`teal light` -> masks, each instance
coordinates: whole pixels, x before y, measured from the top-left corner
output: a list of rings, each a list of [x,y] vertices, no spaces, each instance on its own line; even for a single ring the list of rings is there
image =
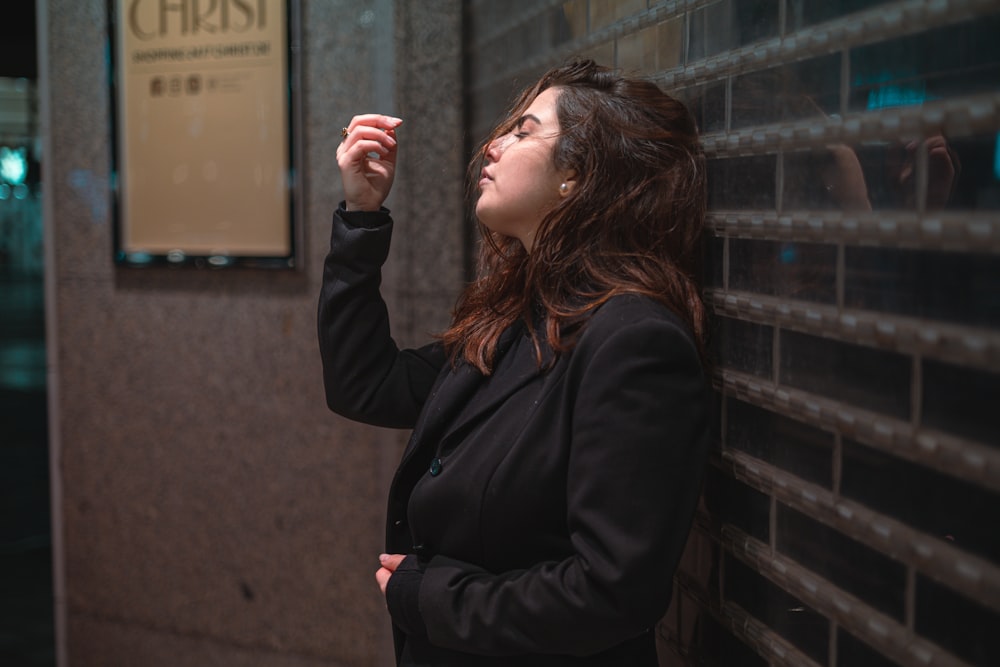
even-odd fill
[[[920,79],[916,71],[882,71],[872,75],[855,75],[853,83],[857,87],[872,86],[868,94],[867,103],[867,111],[875,110],[884,108],[917,105],[921,104],[931,98],[927,95],[925,82]]]
[[[27,161],[25,148],[10,148],[5,146],[0,148],[0,180],[14,186],[23,184],[27,174]]]
[[[927,98],[922,85],[918,88],[911,88],[895,85],[886,85],[869,91],[867,109],[872,110],[890,107],[917,105],[922,104]]]
[[[995,150],[994,155],[994,175],[997,180],[1000,180],[1000,132],[997,135]]]

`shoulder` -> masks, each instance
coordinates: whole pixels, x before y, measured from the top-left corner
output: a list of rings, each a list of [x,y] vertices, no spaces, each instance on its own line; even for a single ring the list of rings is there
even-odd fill
[[[647,296],[636,294],[624,294],[614,296],[596,310],[587,323],[580,337],[580,345],[599,346],[605,341],[647,335],[658,335],[677,342],[686,342],[695,354],[697,349],[693,335],[682,319],[667,306]]]
[[[615,375],[622,372],[634,372],[638,369],[658,368],[663,373],[680,373],[699,378],[705,371],[692,333],[680,317],[660,302],[646,296],[625,294],[614,296],[596,310],[587,322],[565,361],[571,374],[580,373],[594,377]]]

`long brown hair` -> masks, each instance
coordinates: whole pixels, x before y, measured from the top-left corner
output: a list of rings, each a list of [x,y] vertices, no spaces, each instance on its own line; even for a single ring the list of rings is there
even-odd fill
[[[482,225],[477,279],[466,287],[457,304],[452,325],[441,337],[453,360],[464,359],[485,374],[491,373],[501,332],[519,320],[525,321],[542,364],[541,335],[556,354],[569,350],[591,313],[614,295],[630,293],[647,295],[666,305],[688,325],[702,353],[706,327],[699,282],[706,195],[705,167],[694,120],[684,105],[645,80],[628,78],[586,59],[550,70],[518,97],[506,119],[497,126],[474,156],[469,168],[470,198],[490,143],[512,130],[517,120],[540,92],[558,86],[561,90],[556,103],[560,132],[552,155],[556,168],[576,170],[576,186],[545,216],[537,229],[530,254],[518,240],[492,232]],[[539,311],[544,315],[544,332],[538,331]]]

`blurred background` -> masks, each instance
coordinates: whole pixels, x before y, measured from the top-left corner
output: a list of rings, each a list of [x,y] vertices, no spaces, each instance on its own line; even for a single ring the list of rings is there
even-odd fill
[[[995,0],[369,0],[292,0],[302,22],[292,41],[302,77],[296,81],[299,172],[291,177],[299,203],[300,262],[290,270],[115,265],[113,70],[108,5],[104,0],[18,0],[5,6],[0,28],[0,665],[376,667],[393,664],[388,622],[372,576],[382,543],[385,494],[406,434],[355,425],[326,411],[315,339],[315,311],[330,216],[341,196],[334,155],[342,128],[355,113],[374,110],[403,117],[399,171],[390,206],[398,223],[383,286],[400,344],[419,344],[444,327],[456,295],[471,272],[476,240],[463,203],[465,161],[519,89],[550,67],[579,54],[650,78],[685,101],[698,118],[711,172],[704,297],[712,309],[716,432],[710,471],[669,612],[658,629],[662,665],[953,666],[1000,664],[1000,220],[1000,3]],[[190,0],[137,0],[162,4],[171,21],[208,8]]]

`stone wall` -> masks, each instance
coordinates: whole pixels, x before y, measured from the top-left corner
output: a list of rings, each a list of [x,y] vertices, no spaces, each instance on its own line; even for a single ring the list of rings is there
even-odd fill
[[[462,10],[458,2],[409,3],[312,0],[302,2],[303,210],[304,266],[294,270],[121,269],[112,263],[113,227],[109,186],[111,139],[107,17],[103,0],[52,0],[39,10],[44,119],[48,321],[58,635],[62,665],[189,665],[369,666],[391,664],[388,623],[373,575],[382,544],[385,495],[405,434],[355,425],[329,413],[324,402],[314,319],[330,215],[341,196],[335,157],[340,131],[354,113],[376,110],[402,116],[400,169],[391,205],[400,221],[385,282],[397,336],[404,343],[418,342],[444,325],[463,274],[461,179],[462,171],[459,40]]]

